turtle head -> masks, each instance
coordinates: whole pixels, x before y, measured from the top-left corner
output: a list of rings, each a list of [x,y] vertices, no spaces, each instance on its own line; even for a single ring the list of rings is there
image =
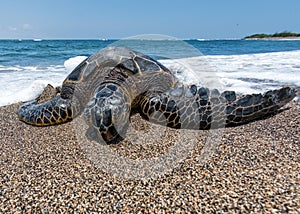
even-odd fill
[[[87,105],[84,111],[84,115],[90,128],[87,134],[89,139],[94,140],[99,142],[104,140],[108,144],[115,144],[123,140],[125,136],[128,127],[131,108],[130,106],[129,97],[125,91],[120,87],[114,84],[104,84],[98,88],[96,92]]]

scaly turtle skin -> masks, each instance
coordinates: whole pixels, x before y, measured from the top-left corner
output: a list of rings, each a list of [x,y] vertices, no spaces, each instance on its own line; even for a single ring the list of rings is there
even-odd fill
[[[144,118],[152,122],[179,129],[208,129],[243,124],[261,118],[266,115],[274,113],[296,96],[295,90],[287,86],[277,90],[268,91],[264,94],[245,95],[237,99],[234,91],[225,91],[221,94],[217,89],[211,90],[193,85],[185,86],[178,82],[167,68],[153,59],[140,53],[125,48],[115,47],[108,47],[91,56],[75,68],[64,81],[60,95],[44,103],[39,104],[35,101],[29,102],[19,107],[18,114],[21,121],[38,126],[47,126],[67,122],[83,112],[89,126],[89,133],[97,133],[98,137],[102,137],[106,143],[117,143],[122,140],[126,132],[131,114],[137,111]]]

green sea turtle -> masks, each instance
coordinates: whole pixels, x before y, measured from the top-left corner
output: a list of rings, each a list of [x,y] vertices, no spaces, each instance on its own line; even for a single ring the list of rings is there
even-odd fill
[[[247,95],[237,98],[234,91],[225,91],[221,93],[217,90],[212,90],[194,85],[186,86],[178,82],[169,70],[157,61],[141,53],[129,49],[118,47],[108,47],[92,55],[75,68],[64,81],[61,89],[61,93],[51,100],[40,104],[36,101],[31,101],[20,106],[18,113],[20,120],[36,126],[46,126],[68,122],[78,115],[83,113],[91,130],[92,130],[107,143],[116,143],[122,140],[128,126],[130,116],[137,111],[144,118],[152,122],[179,129],[206,129],[243,124],[276,112],[280,108],[294,98],[296,94],[295,90],[289,87],[269,91],[263,94],[255,94]]]

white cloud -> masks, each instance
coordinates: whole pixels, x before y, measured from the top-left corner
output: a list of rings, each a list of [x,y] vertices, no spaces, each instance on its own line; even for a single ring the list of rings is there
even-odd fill
[[[22,25],[22,29],[25,30],[31,30],[32,28],[32,26],[30,24],[26,23]]]
[[[8,27],[8,30],[11,31],[17,31],[19,29],[15,28],[17,27],[12,26]]]

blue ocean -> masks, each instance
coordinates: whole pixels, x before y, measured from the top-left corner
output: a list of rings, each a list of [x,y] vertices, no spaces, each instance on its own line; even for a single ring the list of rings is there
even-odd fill
[[[179,81],[189,84],[194,84],[236,91],[240,93],[257,93],[287,85],[300,88],[300,40],[277,40],[271,41],[249,40],[201,40],[143,39],[112,40],[107,39],[89,40],[0,40],[0,106],[20,101],[25,101],[34,99],[48,83],[58,87],[69,73],[83,60],[90,55],[110,45],[128,47],[149,55],[158,60],[172,71]]]

